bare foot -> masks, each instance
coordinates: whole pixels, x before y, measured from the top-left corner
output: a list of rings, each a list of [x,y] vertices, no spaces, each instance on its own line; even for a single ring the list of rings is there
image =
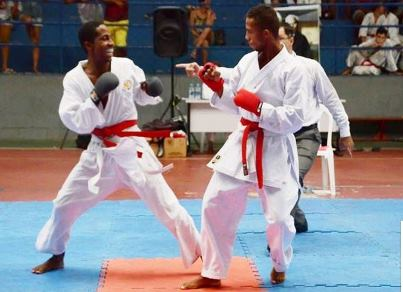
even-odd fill
[[[221,280],[217,279],[212,279],[199,276],[199,277],[191,281],[183,283],[181,287],[179,288],[182,290],[194,289],[207,288],[217,288],[221,287]]]
[[[62,269],[64,268],[64,253],[59,255],[54,255],[45,262],[37,266],[32,269],[32,273],[37,274],[42,274],[53,270]]]
[[[275,285],[276,284],[280,284],[284,282],[285,280],[285,272],[277,272],[273,267],[271,274],[271,283]]]
[[[343,70],[341,74],[344,76],[348,76],[351,75],[352,69],[351,68],[347,68]]]
[[[4,74],[11,74],[16,73],[13,69],[9,68],[3,68],[2,71]]]

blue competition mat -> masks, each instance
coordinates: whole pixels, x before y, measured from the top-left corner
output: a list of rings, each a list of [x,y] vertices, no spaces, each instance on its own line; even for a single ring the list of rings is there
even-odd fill
[[[246,256],[253,260],[263,281],[262,286],[272,291],[348,291],[355,292],[400,291],[400,222],[403,218],[403,200],[340,200],[304,199],[301,204],[309,222],[309,232],[297,235],[293,243],[295,257],[287,274],[287,280],[283,285],[271,287],[269,277],[271,263],[266,247],[265,224],[259,201],[255,199],[249,199],[248,207],[239,227],[233,255]],[[64,270],[38,275],[31,274],[31,268],[47,259],[48,255],[37,253],[34,247],[36,236],[50,214],[53,205],[49,202],[0,203],[0,291],[21,291],[25,292],[56,291],[96,291],[103,261],[112,258],[136,258],[179,257],[179,252],[176,241],[170,233],[158,222],[141,201],[104,201],[81,217],[73,227],[72,236],[66,254]],[[199,227],[201,200],[182,200],[181,202],[192,216]]]

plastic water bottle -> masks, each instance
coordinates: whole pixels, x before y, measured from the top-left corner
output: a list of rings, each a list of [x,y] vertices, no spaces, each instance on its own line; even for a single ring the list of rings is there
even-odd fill
[[[193,83],[191,83],[189,84],[188,93],[188,98],[190,99],[194,99],[195,97],[195,87]]]
[[[200,83],[197,83],[195,87],[195,99],[199,99],[200,100],[202,96],[202,87]]]

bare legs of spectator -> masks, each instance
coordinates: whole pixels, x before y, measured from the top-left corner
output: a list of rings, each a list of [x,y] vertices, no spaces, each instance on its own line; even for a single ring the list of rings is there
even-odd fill
[[[202,62],[203,66],[208,60],[208,50],[209,44],[207,40],[204,40],[200,47],[196,45],[196,46],[192,52],[191,53],[191,58],[195,60],[196,62],[198,54],[198,50],[201,50]]]
[[[203,45],[202,48],[202,64],[206,64],[208,60],[208,45],[206,46]]]
[[[199,36],[195,39],[194,43],[195,47],[191,54],[191,58],[195,60],[197,60],[197,50],[201,48],[202,60],[202,64],[204,65],[208,60],[208,49],[211,37],[212,37],[211,30],[211,28],[205,28]]]
[[[35,23],[32,17],[28,15],[21,15],[20,20],[25,23],[26,30],[27,34],[31,41],[33,45],[32,57],[33,61],[33,72],[35,73],[39,73],[38,67],[39,63],[40,50],[39,47],[41,32],[42,24]]]
[[[39,68],[38,70],[39,63],[40,51],[39,46],[41,31],[41,26],[37,25],[27,24],[26,26],[26,30],[29,37],[30,38],[33,45],[32,57],[33,61],[33,72],[35,73],[39,73]]]
[[[14,72],[13,70],[8,67],[9,53],[9,46],[7,45],[9,42],[12,28],[12,24],[8,23],[2,23],[4,24],[0,24],[0,43],[2,44],[1,49],[2,63],[2,67],[1,69],[3,73],[9,73]]]
[[[204,41],[201,46],[201,47],[198,46],[194,48],[190,55],[193,60],[197,61],[198,55],[198,50],[201,50],[202,61],[201,59],[203,66],[208,60],[208,48],[209,46],[207,41]]]

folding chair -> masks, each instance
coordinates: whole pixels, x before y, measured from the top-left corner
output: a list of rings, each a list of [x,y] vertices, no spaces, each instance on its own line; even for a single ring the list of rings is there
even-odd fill
[[[335,175],[334,160],[334,156],[332,144],[332,131],[339,131],[334,121],[332,116],[326,107],[322,105],[320,105],[322,111],[322,115],[320,120],[318,123],[318,127],[320,132],[327,132],[327,140],[325,146],[321,146],[318,151],[317,156],[321,158],[322,178],[322,190],[316,190],[313,192],[320,194],[329,194],[333,197],[336,196]]]

